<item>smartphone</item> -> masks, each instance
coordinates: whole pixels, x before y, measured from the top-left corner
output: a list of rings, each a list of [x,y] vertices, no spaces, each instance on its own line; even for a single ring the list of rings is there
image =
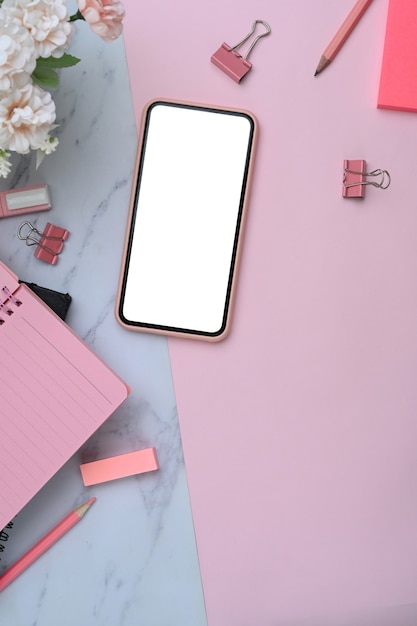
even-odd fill
[[[155,99],[147,105],[143,114],[117,298],[116,317],[124,327],[134,330],[216,341],[224,338],[229,330],[244,224],[248,201],[257,129],[256,119],[250,112],[206,105]]]

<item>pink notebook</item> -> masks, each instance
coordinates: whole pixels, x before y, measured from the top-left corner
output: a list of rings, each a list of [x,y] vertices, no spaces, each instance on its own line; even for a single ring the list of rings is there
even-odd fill
[[[411,111],[417,111],[417,2],[413,0],[390,0],[389,5],[379,91],[377,108]]]
[[[27,286],[19,284],[17,277],[0,261],[0,343],[1,365],[0,390],[0,474],[1,478],[0,497],[0,528],[4,527],[64,464],[127,397],[128,389],[125,383],[57,316]]]

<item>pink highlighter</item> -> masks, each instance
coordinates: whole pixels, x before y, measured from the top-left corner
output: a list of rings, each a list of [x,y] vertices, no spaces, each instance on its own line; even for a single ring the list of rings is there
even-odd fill
[[[41,184],[17,189],[12,189],[0,192],[0,218],[47,210],[51,209],[51,203],[48,186]]]

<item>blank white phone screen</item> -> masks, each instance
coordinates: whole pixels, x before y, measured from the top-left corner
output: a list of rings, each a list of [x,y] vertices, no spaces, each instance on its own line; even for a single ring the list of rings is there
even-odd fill
[[[150,105],[147,116],[136,189],[120,304],[120,316],[126,323],[215,336],[221,333],[225,323],[232,277],[251,147],[253,139],[253,119],[245,113],[225,111],[161,102]]]

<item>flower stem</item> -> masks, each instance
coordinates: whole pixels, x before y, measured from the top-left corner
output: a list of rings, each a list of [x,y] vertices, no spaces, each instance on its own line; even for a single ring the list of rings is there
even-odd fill
[[[69,21],[71,22],[81,19],[79,20],[84,20],[84,18],[79,9],[76,13],[71,16],[70,15]]]

